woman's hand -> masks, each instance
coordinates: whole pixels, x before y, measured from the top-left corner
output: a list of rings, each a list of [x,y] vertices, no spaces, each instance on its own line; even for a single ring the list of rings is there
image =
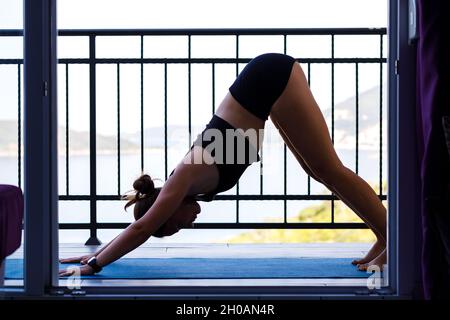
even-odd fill
[[[88,260],[92,257],[96,255],[94,254],[89,254],[91,255],[87,255],[78,257],[67,258],[63,259],[59,259],[59,262],[62,264],[81,263],[79,264],[86,265]]]
[[[59,272],[59,276],[61,277],[65,277],[74,275],[76,276],[91,275],[95,274],[94,270],[88,265],[83,265],[85,266],[79,267],[75,266],[71,267],[65,270],[60,270]]]

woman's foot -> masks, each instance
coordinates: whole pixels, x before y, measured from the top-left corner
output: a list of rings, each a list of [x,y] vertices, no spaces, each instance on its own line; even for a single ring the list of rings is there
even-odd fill
[[[370,262],[377,257],[385,250],[386,246],[384,243],[379,240],[377,240],[368,252],[365,257],[362,258],[357,260],[353,260],[351,264],[356,265],[366,264]]]
[[[369,267],[374,266],[378,266],[380,271],[383,271],[383,268],[387,261],[387,256],[386,249],[384,249],[381,253],[380,255],[379,255],[371,261],[367,263],[362,264],[358,264],[358,266],[357,266],[360,271],[366,271]]]

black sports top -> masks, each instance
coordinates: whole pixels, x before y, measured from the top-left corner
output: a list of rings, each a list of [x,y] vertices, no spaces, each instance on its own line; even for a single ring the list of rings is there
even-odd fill
[[[200,146],[209,151],[214,160],[216,166],[219,172],[219,181],[217,187],[212,191],[204,194],[200,194],[194,197],[195,200],[204,201],[212,201],[216,194],[230,189],[236,184],[246,168],[254,162],[260,161],[260,157],[255,147],[250,142],[247,136],[243,135],[225,120],[214,114],[210,121],[202,132],[192,144],[191,149],[195,146]],[[216,129],[215,133],[220,133],[223,140],[221,144],[217,143],[211,148],[206,148],[211,144],[216,141],[216,136],[208,129]],[[234,148],[232,154],[227,156],[227,150],[231,151],[230,146]],[[244,151],[240,146],[245,147],[245,155],[237,152],[239,147],[240,152]],[[175,171],[173,170],[170,175]]]

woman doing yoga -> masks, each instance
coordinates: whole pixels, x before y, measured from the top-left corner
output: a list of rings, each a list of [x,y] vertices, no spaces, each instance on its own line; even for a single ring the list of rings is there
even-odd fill
[[[365,257],[352,262],[361,270],[366,270],[369,266],[376,265],[382,268],[386,261],[386,209],[372,188],[360,177],[343,165],[335,152],[325,120],[311,92],[300,64],[288,55],[270,53],[259,56],[250,61],[236,79],[210,121],[181,161],[161,188],[155,188],[152,179],[147,175],[143,175],[133,183],[136,194],[128,196],[129,201],[125,207],[135,204],[134,211],[135,221],[105,247],[95,254],[78,258],[62,259],[62,263],[82,263],[81,275],[92,274],[143,244],[151,236],[164,236],[173,234],[182,228],[191,226],[200,210],[199,201],[211,201],[216,194],[232,188],[248,166],[260,159],[258,154],[262,141],[265,122],[270,117],[288,147],[304,170],[314,179],[323,184],[335,194],[369,226],[376,236],[377,240]],[[237,148],[234,144],[235,139],[243,141],[243,148]],[[70,271],[62,270],[59,275],[65,276],[70,275]]]

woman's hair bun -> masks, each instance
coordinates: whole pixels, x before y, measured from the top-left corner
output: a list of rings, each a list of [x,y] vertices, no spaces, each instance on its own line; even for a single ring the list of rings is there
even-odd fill
[[[147,174],[142,174],[133,184],[133,188],[138,192],[141,194],[147,194],[153,192],[155,188],[154,183],[150,176]]]

